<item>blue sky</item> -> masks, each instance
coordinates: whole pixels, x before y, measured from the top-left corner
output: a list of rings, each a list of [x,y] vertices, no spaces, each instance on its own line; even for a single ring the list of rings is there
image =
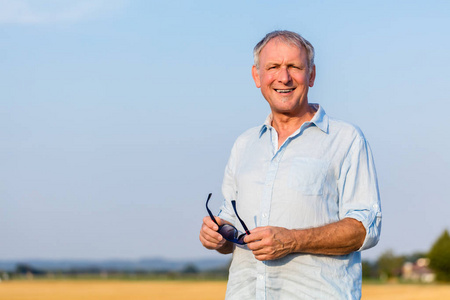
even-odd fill
[[[428,250],[444,229],[450,227],[448,194],[445,189],[450,176],[449,101],[450,5],[445,1],[381,1],[371,3],[356,1],[230,1],[226,2],[200,1],[87,0],[57,1],[0,0],[0,241],[0,259],[47,258],[136,258],[158,256],[177,259],[218,256],[200,246],[198,235],[207,194],[213,192],[212,207],[217,210],[221,201],[220,189],[223,172],[233,141],[244,130],[262,123],[270,109],[251,79],[252,48],[267,32],[277,29],[297,30],[316,47],[317,79],[309,97],[311,102],[320,103],[330,115],[356,124],[363,130],[373,150],[378,172],[384,217],[381,241],[377,247],[362,254],[367,258],[374,258],[389,248],[400,254]]]

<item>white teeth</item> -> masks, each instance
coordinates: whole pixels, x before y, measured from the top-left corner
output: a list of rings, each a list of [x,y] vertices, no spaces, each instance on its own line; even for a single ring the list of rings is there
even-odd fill
[[[282,90],[280,89],[276,89],[276,92],[283,93],[288,93],[294,90],[295,89],[286,89]]]

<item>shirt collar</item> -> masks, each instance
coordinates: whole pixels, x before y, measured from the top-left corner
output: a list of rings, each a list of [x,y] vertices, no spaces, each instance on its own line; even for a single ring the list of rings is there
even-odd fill
[[[320,105],[315,103],[311,103],[310,105],[316,110],[316,112],[310,122],[311,123],[313,124],[325,133],[328,133],[329,119],[327,114],[326,114],[324,109]],[[267,129],[272,127],[271,125],[273,118],[273,117],[272,113],[270,113],[261,127],[260,132],[260,138],[267,130]]]
[[[328,133],[329,123],[329,118],[324,109],[319,104],[313,103],[312,106],[317,110],[314,116],[311,120],[311,123],[313,123],[320,129],[325,133]]]

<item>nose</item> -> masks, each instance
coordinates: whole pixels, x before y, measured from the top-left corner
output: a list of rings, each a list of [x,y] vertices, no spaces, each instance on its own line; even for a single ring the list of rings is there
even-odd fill
[[[285,84],[289,83],[292,79],[289,72],[288,68],[280,68],[278,76],[278,81],[284,84]]]

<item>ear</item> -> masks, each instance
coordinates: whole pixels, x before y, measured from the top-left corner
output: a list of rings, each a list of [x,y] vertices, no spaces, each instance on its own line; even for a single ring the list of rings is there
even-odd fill
[[[313,87],[314,85],[316,74],[316,67],[317,66],[313,65],[310,75],[309,80],[309,87]]]
[[[252,76],[254,80],[256,87],[259,88],[261,87],[260,76],[259,77],[259,72],[255,65],[253,65],[252,68]]]

